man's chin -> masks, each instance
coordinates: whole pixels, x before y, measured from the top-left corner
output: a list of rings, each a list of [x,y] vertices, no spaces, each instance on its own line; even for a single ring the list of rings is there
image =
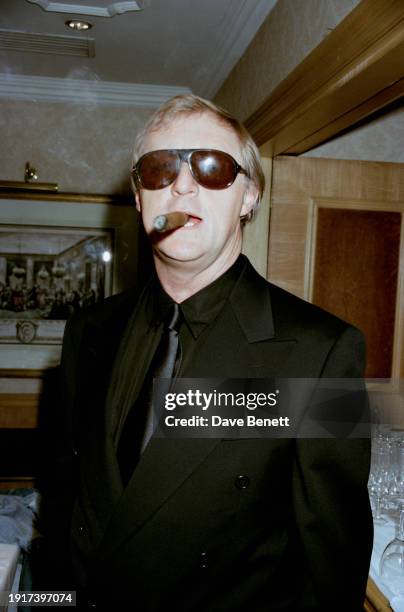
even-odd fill
[[[154,254],[160,261],[169,265],[184,265],[202,261],[208,255],[200,250],[194,249],[162,249],[154,248]]]

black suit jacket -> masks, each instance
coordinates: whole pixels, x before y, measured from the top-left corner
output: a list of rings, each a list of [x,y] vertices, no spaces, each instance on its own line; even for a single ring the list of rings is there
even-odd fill
[[[186,440],[151,439],[127,488],[123,491],[109,427],[111,416],[105,413],[105,396],[114,358],[128,318],[136,306],[139,294],[136,290],[115,296],[71,318],[66,328],[62,365],[65,408],[58,447],[59,494],[53,497],[53,531],[65,537],[74,570],[71,585],[85,590],[89,599],[117,610],[118,601],[130,609],[155,611],[170,602],[178,610],[346,610],[350,612],[362,609],[372,544],[372,523],[366,487],[369,467],[369,440],[292,439]],[[361,377],[364,365],[364,345],[361,333],[350,325],[276,287],[261,278],[248,262],[224,309],[205,334],[205,341],[192,364],[179,377]],[[61,502],[62,474],[66,474],[65,496]]]

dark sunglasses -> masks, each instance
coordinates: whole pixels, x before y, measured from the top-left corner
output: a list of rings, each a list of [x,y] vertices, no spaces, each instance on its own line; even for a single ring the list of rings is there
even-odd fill
[[[231,155],[222,151],[213,149],[168,149],[148,152],[140,158],[132,170],[132,174],[139,187],[149,190],[156,190],[164,188],[173,183],[179,174],[182,162],[186,162],[195,181],[205,188],[217,190],[228,188],[232,185],[239,173],[247,174]]]

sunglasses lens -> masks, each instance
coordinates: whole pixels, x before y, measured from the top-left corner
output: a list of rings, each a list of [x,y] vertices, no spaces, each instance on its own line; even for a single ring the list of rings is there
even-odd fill
[[[205,188],[218,190],[227,188],[233,183],[237,175],[237,170],[233,158],[229,155],[221,151],[209,150],[211,151],[195,150],[191,156],[191,164],[193,176],[197,182]]]
[[[171,184],[175,179],[178,173],[179,165],[179,160],[176,153],[168,150],[162,150],[160,151],[155,151],[145,154],[139,161],[137,167],[137,171],[142,187],[149,190],[155,190],[163,188]]]
[[[219,150],[176,150],[159,150],[150,152],[141,157],[136,166],[136,175],[143,188],[150,190],[156,190],[164,188],[173,183],[179,174],[182,162],[189,161],[194,179],[202,186],[209,189],[218,190],[228,188],[234,181],[239,171],[244,172],[237,165],[231,155]]]

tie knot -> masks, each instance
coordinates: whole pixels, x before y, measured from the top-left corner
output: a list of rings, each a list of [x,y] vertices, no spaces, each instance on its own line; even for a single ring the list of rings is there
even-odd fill
[[[167,319],[168,323],[166,324],[167,328],[178,333],[182,322],[182,315],[180,307],[177,303],[173,302],[170,309]]]

